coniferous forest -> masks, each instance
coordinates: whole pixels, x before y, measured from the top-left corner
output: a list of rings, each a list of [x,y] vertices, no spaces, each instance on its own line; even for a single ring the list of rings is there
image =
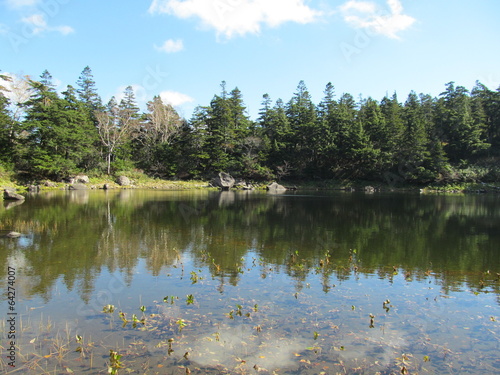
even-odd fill
[[[0,163],[2,170],[14,173],[20,181],[49,179],[58,181],[80,173],[98,176],[129,170],[140,170],[150,176],[171,179],[209,178],[221,171],[249,180],[263,181],[287,179],[304,180],[368,180],[392,183],[401,182],[421,184],[439,182],[474,181],[500,181],[500,88],[492,90],[479,82],[470,90],[451,82],[443,86],[443,92],[436,97],[412,92],[402,101],[396,94],[378,100],[371,98],[356,100],[348,92],[338,95],[331,83],[327,83],[322,101],[314,104],[303,80],[288,101],[276,100],[264,93],[258,119],[252,120],[247,114],[242,94],[237,87],[229,91],[225,83],[207,106],[197,107],[190,119],[183,119],[172,106],[155,96],[147,104],[146,112],[141,112],[131,86],[127,87],[119,103],[114,97],[105,104],[101,100],[90,67],[85,67],[74,86],[68,86],[64,92],[57,93],[49,71],[44,71],[38,80],[27,78],[15,81],[9,76],[0,74]]]

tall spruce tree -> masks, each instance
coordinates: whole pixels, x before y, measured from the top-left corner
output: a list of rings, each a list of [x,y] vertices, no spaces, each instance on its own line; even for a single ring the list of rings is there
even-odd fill
[[[243,141],[248,134],[249,128],[251,123],[245,112],[246,109],[243,102],[240,90],[237,88],[233,89],[228,96],[225,80],[221,84],[222,91],[220,96],[214,96],[210,105],[209,115],[207,117],[207,130],[208,134],[207,143],[207,151],[210,159],[209,168],[211,172],[231,171],[237,173],[242,167]]]
[[[390,163],[394,165],[398,165],[400,158],[400,154],[403,150],[402,147],[403,133],[404,135],[403,113],[402,106],[399,102],[395,92],[391,98],[385,96],[381,101],[380,108],[385,119],[386,129],[387,133],[390,135],[387,140],[387,149],[392,159]]]
[[[273,170],[278,180],[290,173],[291,143],[290,145],[291,129],[286,113],[284,101],[279,98],[271,109],[270,104],[271,101],[267,93],[264,97],[263,107],[259,123],[262,129],[262,132],[267,148],[266,166]]]
[[[403,136],[401,158],[398,167],[399,174],[407,180],[424,181],[432,177],[432,171],[428,170],[430,156],[429,147],[429,143],[426,120],[418,97],[415,92],[411,92],[409,95],[404,107],[403,115],[405,127],[405,132]]]
[[[325,96],[318,106],[317,112],[318,114],[317,123],[314,129],[313,139],[317,149],[316,158],[314,162],[316,176],[324,178],[331,177],[332,167],[337,149],[336,118],[336,114],[338,107],[337,103],[334,98],[335,96],[335,87],[330,83],[328,83],[325,88],[324,94]]]
[[[89,116],[95,121],[94,115],[95,111],[102,110],[103,105],[102,100],[98,93],[92,72],[91,68],[88,66],[86,66],[81,73],[78,79],[77,83],[78,87],[77,91],[79,100],[83,102],[89,113]]]
[[[313,103],[304,81],[300,81],[293,96],[287,104],[286,109],[286,114],[290,123],[291,133],[290,141],[291,145],[291,152],[290,159],[292,167],[295,171],[296,177],[303,176],[305,173],[310,174],[313,161],[315,160],[316,152],[313,135],[315,134],[315,128],[317,124],[317,117],[315,105]]]

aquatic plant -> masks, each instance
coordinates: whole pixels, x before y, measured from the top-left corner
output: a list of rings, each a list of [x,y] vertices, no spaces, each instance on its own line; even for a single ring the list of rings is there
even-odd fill
[[[119,355],[117,351],[110,349],[109,356],[109,358],[108,373],[113,375],[117,374],[119,369],[123,368],[123,365],[121,361],[122,355]]]

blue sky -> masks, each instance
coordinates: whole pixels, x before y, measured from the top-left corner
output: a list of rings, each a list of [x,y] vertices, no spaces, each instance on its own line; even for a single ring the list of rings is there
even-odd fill
[[[84,67],[90,65],[100,95],[106,102],[112,95],[119,96],[127,85],[132,85],[141,107],[156,94],[175,105],[184,117],[189,118],[197,105],[208,105],[213,96],[220,93],[220,82],[225,80],[229,90],[237,86],[241,90],[250,117],[255,119],[261,106],[262,94],[268,93],[274,101],[281,97],[286,103],[292,96],[300,80],[304,80],[315,103],[322,99],[325,86],[329,81],[336,87],[337,98],[346,91],[356,97],[372,97],[377,100],[396,92],[403,103],[411,90],[436,95],[443,91],[445,83],[452,81],[471,89],[477,79],[493,90],[500,86],[500,0],[337,0],[145,0],[141,1],[89,0],[0,0],[0,70],[4,73],[30,76],[37,79],[45,68],[52,74],[62,92],[69,83],[74,86]]]

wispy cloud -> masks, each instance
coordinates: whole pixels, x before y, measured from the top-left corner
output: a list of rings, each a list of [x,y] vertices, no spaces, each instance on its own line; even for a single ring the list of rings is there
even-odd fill
[[[41,34],[45,32],[57,32],[63,35],[67,35],[74,32],[74,30],[72,27],[63,25],[59,26],[50,26],[47,22],[44,14],[34,14],[28,17],[24,17],[20,20],[30,27],[32,35],[37,35]]]
[[[170,104],[175,107],[187,103],[193,102],[195,100],[194,99],[187,95],[179,92],[171,91],[164,91],[160,93],[160,96],[163,102]]]
[[[340,6],[340,10],[345,22],[356,28],[361,28],[368,29],[376,34],[383,35],[395,39],[400,39],[399,33],[407,29],[413,25],[416,20],[411,16],[404,14],[403,6],[400,0],[387,0],[387,8],[381,8],[371,1],[366,1],[350,0]]]
[[[155,45],[155,49],[162,52],[171,53],[175,53],[183,50],[184,48],[183,41],[179,39],[176,40],[170,39],[168,40],[167,40],[160,46]]]
[[[204,27],[214,29],[217,34],[230,38],[238,35],[242,36],[249,33],[259,33],[262,26],[276,27],[287,22],[293,22],[301,24],[311,23],[319,18],[321,12],[313,9],[306,5],[304,0],[216,0],[212,1],[200,0],[153,0],[148,11],[153,14],[169,14],[184,19],[193,17],[199,19]]]
[[[173,91],[162,91],[159,95],[165,104],[167,103],[175,107],[180,106],[184,104],[194,102],[193,98],[185,94],[179,92]],[[141,84],[132,84],[131,87],[132,87],[137,104],[142,108],[145,108],[146,103],[153,98],[153,96],[158,94],[147,89]],[[114,95],[115,99],[119,104],[124,97],[124,92],[127,86],[119,86],[116,90]]]

